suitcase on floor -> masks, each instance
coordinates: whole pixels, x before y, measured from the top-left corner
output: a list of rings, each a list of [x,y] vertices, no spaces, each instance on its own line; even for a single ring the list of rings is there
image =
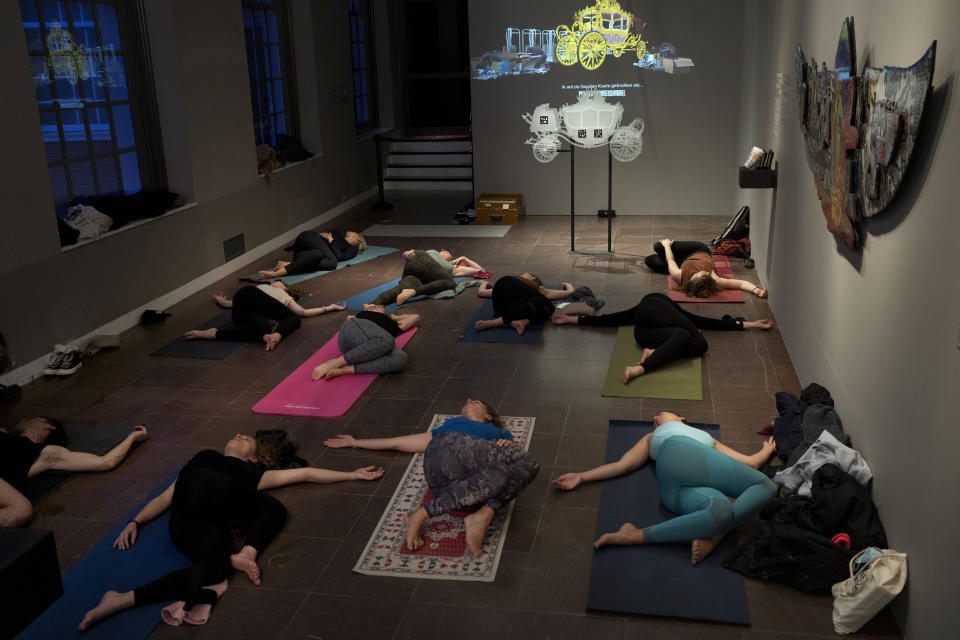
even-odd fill
[[[520,216],[524,214],[523,198],[522,194],[481,194],[477,200],[476,219],[476,224],[508,224],[518,222]]]

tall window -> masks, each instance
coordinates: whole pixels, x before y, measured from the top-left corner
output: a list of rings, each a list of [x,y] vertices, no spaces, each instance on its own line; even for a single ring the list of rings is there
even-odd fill
[[[292,58],[290,54],[291,42],[288,19],[289,9],[285,0],[242,0],[243,18],[254,121],[256,143],[277,146],[277,134],[296,135]]]
[[[359,134],[375,127],[376,115],[374,64],[369,0],[348,0],[348,11],[350,30],[356,127]]]
[[[54,200],[58,206],[83,197],[104,194],[129,194],[149,186],[162,186],[165,179],[146,53],[136,46],[140,22],[139,3],[122,0],[88,0],[80,3],[55,0],[19,0],[29,54]]]

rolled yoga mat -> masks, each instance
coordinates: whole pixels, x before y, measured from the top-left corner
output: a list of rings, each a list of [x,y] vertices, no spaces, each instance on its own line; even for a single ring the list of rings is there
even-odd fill
[[[729,302],[737,302],[741,303],[745,302],[743,292],[737,289],[731,289],[723,290],[713,296],[706,298],[696,298],[690,297],[679,291],[669,290],[669,276],[667,276],[668,280],[668,294],[671,299],[680,302],[701,302],[706,303]],[[718,276],[725,278],[735,278],[734,274],[728,258],[723,255],[713,255],[715,270]]]
[[[188,340],[181,335],[162,347],[151,353],[152,356],[176,357],[221,360],[225,360],[245,343],[241,342],[200,339]],[[232,326],[231,311],[227,310],[197,327],[196,329],[216,328],[221,329]]]
[[[750,623],[745,587],[741,575],[722,567],[723,560],[736,548],[736,532],[730,532],[712,553],[698,565],[691,565],[691,544],[670,543],[623,546],[606,546],[593,552],[587,607],[593,609],[743,624]],[[640,527],[647,526],[676,516],[660,504],[654,461],[644,467],[619,477],[603,481],[600,496],[596,535],[618,530],[625,521]],[[653,429],[652,422],[610,420],[605,459],[607,463],[616,461],[641,438]],[[719,427],[715,425],[691,425],[703,428],[715,438],[719,438]]]
[[[137,587],[171,572],[188,566],[189,562],[173,545],[168,532],[169,511],[141,528],[135,544],[125,552],[112,548],[114,541],[130,519],[134,518],[144,504],[167,488],[178,477],[175,471],[136,509],[132,511],[101,539],[63,575],[63,595],[18,636],[16,640],[67,640],[73,638],[87,640],[135,640],[147,637],[160,621],[161,610],[165,603],[131,608],[102,621],[84,633],[76,629],[85,612],[96,605],[104,592],[111,589],[123,592]]]
[[[103,455],[121,442],[132,431],[135,424],[129,423],[107,423],[80,421],[64,421],[64,428],[68,437],[68,448],[73,451]],[[62,484],[72,473],[68,471],[48,471],[22,482],[16,488],[33,503],[36,503]]]
[[[291,374],[251,408],[256,413],[332,418],[343,415],[372,383],[378,374],[357,374],[342,376],[329,380],[313,381],[311,377],[313,369],[320,364],[341,355],[337,345],[338,334],[335,335]],[[395,338],[396,346],[402,348],[418,330],[415,326]]]
[[[240,279],[243,280],[261,282],[269,282],[275,280],[280,280],[289,285],[295,284],[356,264],[398,251],[398,249],[390,247],[376,246],[368,245],[367,250],[351,259],[339,262],[334,270],[330,270],[316,271],[308,273],[261,279],[258,273],[253,274]]]
[[[639,397],[696,400],[702,400],[701,357],[678,359],[641,376],[632,379],[626,384],[620,383],[625,367],[635,365],[642,356],[642,350],[634,341],[633,326],[621,326],[618,330],[602,392],[603,397]]]

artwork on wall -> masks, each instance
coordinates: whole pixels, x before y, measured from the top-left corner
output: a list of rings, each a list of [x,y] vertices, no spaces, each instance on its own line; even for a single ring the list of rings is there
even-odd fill
[[[693,59],[676,56],[675,46],[665,41],[659,46],[651,45],[642,38],[641,31],[645,25],[631,12],[621,6],[618,0],[594,0],[594,4],[585,6],[574,12],[572,22],[568,14],[562,17],[545,18],[546,25],[517,27],[505,27],[506,41],[501,50],[489,50],[471,59],[471,78],[476,79],[494,79],[506,76],[549,73],[552,64],[592,71],[600,68],[608,57],[629,60],[632,66],[647,70],[671,73],[687,73],[694,67]],[[559,13],[561,9],[554,3],[550,8]]]
[[[891,203],[901,183],[910,159],[926,101],[931,91],[936,49],[935,40],[922,57],[910,67],[865,68],[861,77],[856,75],[855,43],[853,17],[844,20],[836,53],[834,69],[829,71],[823,63],[818,70],[815,60],[807,58],[799,44],[795,56],[800,121],[805,140],[805,156],[813,175],[828,230],[851,251],[861,247],[857,222],[881,212]]]
[[[609,103],[597,91],[588,91],[581,94],[576,104],[555,108],[543,103],[536,108],[532,116],[528,113],[522,116],[535,137],[527,139],[526,143],[533,145],[533,155],[539,162],[547,163],[553,160],[559,152],[562,138],[572,145],[584,148],[593,148],[609,143],[611,155],[620,162],[633,161],[642,151],[642,136],[645,126],[643,120],[636,118],[627,126],[620,126],[623,110],[622,103]]]

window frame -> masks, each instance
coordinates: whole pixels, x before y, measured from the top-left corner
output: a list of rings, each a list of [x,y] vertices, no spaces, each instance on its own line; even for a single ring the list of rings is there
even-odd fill
[[[256,69],[256,81],[250,69],[252,60],[248,48],[251,43],[247,41],[246,27],[244,24],[244,36],[248,75],[251,94],[251,107],[256,145],[267,144],[276,148],[276,137],[280,133],[300,139],[298,99],[295,58],[292,8],[288,0],[241,0],[241,11],[261,11],[273,13],[277,21],[277,45],[279,49],[280,81],[284,108],[280,111],[258,111],[258,107],[254,94],[254,86],[262,87],[276,80],[272,77],[263,78],[259,76],[259,69]],[[278,113],[283,115],[284,131],[275,131],[273,143],[262,133],[266,129],[262,124],[274,118]],[[258,41],[255,34],[253,45],[258,48],[273,46],[270,42]]]
[[[356,131],[356,135],[363,135],[379,127],[379,111],[376,70],[376,60],[371,0],[348,0],[347,23],[350,41],[351,73],[353,92],[353,109]],[[357,78],[357,72],[365,72],[367,80],[367,93],[358,93]],[[367,108],[368,120],[358,121],[358,101],[364,98],[367,102]],[[353,22],[356,17],[364,27],[363,40],[359,41],[354,38]],[[355,52],[358,46],[363,47],[366,64],[362,66],[357,66],[358,61]],[[357,7],[356,11],[353,7],[355,3]]]
[[[99,5],[110,5],[116,14],[127,93],[126,99],[116,100],[105,91],[102,104],[87,103],[86,88],[82,81],[78,82],[86,150],[85,155],[73,157],[68,154],[62,102],[56,88],[56,76],[51,73],[51,106],[43,106],[37,98],[34,86],[34,98],[41,121],[45,113],[53,113],[58,131],[60,159],[51,161],[45,150],[48,179],[52,168],[58,166],[63,168],[67,198],[56,197],[52,180],[50,185],[55,214],[63,204],[87,197],[111,194],[117,190],[102,189],[96,167],[98,159],[113,157],[119,191],[125,191],[119,156],[130,151],[136,152],[140,186],[138,190],[167,187],[167,179],[147,27],[143,0],[83,0],[95,14]],[[111,151],[95,151],[93,144],[93,125],[89,116],[89,108],[102,108],[107,112],[112,146]],[[42,50],[32,49],[28,38],[26,52],[33,70],[33,58],[41,54],[47,65],[50,58],[46,18],[42,0],[31,0],[37,14]],[[113,107],[127,105],[130,110],[134,142],[132,147],[119,148]],[[90,166],[94,194],[80,194],[75,190],[69,165],[87,161]],[[68,21],[67,30],[73,38],[75,30],[72,1],[64,1]],[[103,42],[100,19],[98,15],[93,21],[98,41]],[[41,139],[44,126],[41,122]]]

